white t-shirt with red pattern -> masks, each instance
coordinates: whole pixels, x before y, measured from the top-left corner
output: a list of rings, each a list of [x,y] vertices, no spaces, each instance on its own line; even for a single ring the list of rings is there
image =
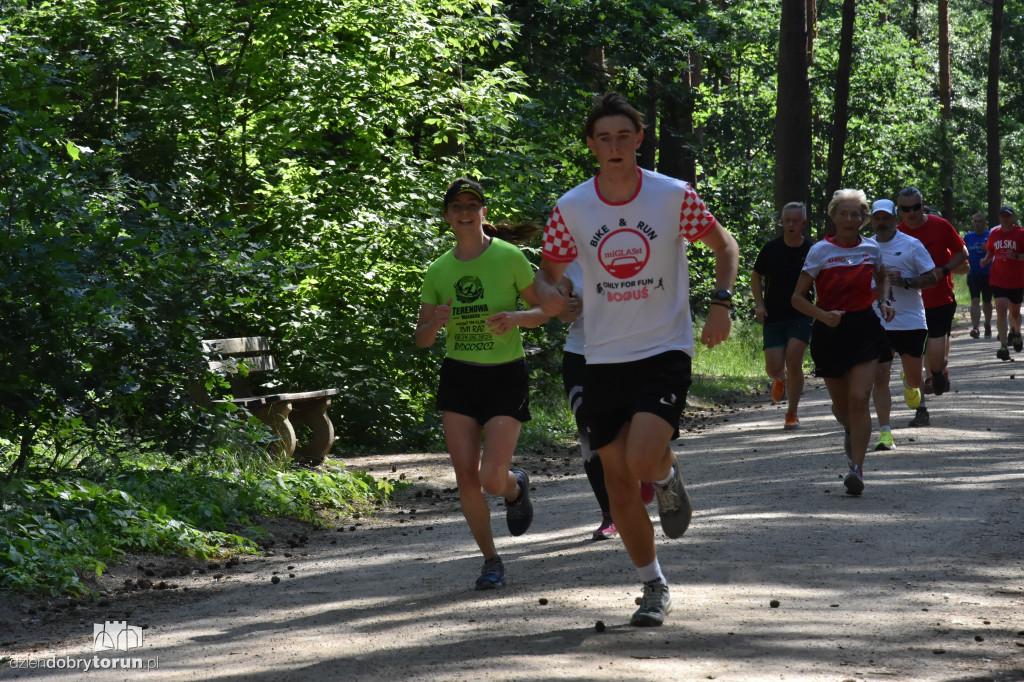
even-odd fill
[[[707,234],[717,222],[689,183],[640,168],[637,192],[628,201],[617,204],[606,201],[600,194],[596,176],[561,196],[544,231],[543,258],[563,264],[578,259],[583,272],[582,298],[587,321],[585,354],[588,364],[620,363],[637,360],[675,349],[695,355],[693,327],[689,307],[689,276],[684,239],[693,242]]]
[[[856,245],[846,246],[834,243],[835,235],[831,234],[812,246],[806,257],[803,270],[814,278],[817,295],[817,306],[826,311],[856,312],[871,307],[875,297],[872,284],[875,270],[882,266],[881,254],[877,241],[862,236]]]

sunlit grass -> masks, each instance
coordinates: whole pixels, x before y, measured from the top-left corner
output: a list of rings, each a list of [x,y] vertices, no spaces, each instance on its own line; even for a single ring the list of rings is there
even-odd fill
[[[752,321],[734,320],[729,338],[725,342],[713,348],[709,349],[698,342],[696,354],[693,365],[693,374],[717,377],[733,376],[748,379],[760,378],[763,374],[764,368],[762,345],[762,326]],[[695,333],[699,336],[703,321],[698,319]]]
[[[969,304],[971,299],[968,287],[966,281],[966,275],[953,275],[954,293],[955,298],[958,304]]]

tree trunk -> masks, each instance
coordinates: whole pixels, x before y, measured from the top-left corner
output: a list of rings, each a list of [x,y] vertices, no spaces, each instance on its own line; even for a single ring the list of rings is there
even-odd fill
[[[20,446],[18,455],[6,473],[5,480],[9,482],[22,474],[32,454],[34,438],[38,428],[25,424],[21,430]]]
[[[807,47],[807,62],[809,65],[814,63],[814,46],[818,31],[816,0],[806,0]]]
[[[700,84],[702,76],[700,55],[695,52],[690,52],[688,67],[683,79],[686,85],[663,93],[660,102],[657,170],[662,174],[687,181],[692,187],[697,188],[696,167],[696,151],[701,145],[701,130],[694,124],[694,91]]]
[[[658,139],[657,172],[675,178],[683,179],[685,150],[684,132],[688,125],[692,129],[692,107],[678,101],[671,97],[662,97],[660,108]]]
[[[850,80],[852,68],[853,37],[856,14],[856,0],[844,0],[842,8],[842,19],[838,60],[835,84],[835,95],[832,128],[829,149],[825,201],[826,206],[835,190],[840,189],[843,180],[843,170],[846,140],[848,135]]]
[[[999,120],[1000,107],[999,96],[1001,53],[1001,44],[1004,15],[1004,0],[993,0],[988,72],[986,126],[987,136],[987,208],[989,225],[994,225],[998,220],[998,213],[1002,202],[1001,179],[1001,158]]]
[[[947,220],[954,221],[953,183],[954,167],[954,157],[950,137],[950,132],[952,125],[950,47],[948,0],[939,0],[938,5],[939,37],[939,91],[942,115],[940,174],[942,187],[942,214]]]
[[[638,163],[640,167],[651,170],[655,170],[656,164],[658,117],[658,98],[659,86],[656,76],[649,75],[647,79],[647,86],[644,100],[645,106],[644,114],[646,126],[643,140],[640,147]]]
[[[593,68],[594,78],[592,87],[595,93],[604,93],[608,88],[609,76],[606,62],[605,61],[605,54],[603,46],[599,46],[591,49],[588,53],[587,62]]]
[[[686,126],[685,130],[690,143],[686,148],[686,153],[683,160],[684,167],[681,178],[688,182],[696,189],[698,177],[697,179],[696,163],[697,151],[703,147],[704,135],[703,126],[697,126],[694,121],[695,99],[693,94],[701,86],[703,79],[703,61],[701,55],[695,51],[690,51],[689,92],[690,96],[687,101],[686,114]]]
[[[780,27],[778,67],[778,82],[774,139],[776,159],[774,196],[776,211],[790,201],[808,201],[811,172],[811,101],[808,77],[806,0],[782,0]]]

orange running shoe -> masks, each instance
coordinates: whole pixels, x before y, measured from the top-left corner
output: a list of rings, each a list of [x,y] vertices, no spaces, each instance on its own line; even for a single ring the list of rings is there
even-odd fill
[[[779,403],[785,398],[786,388],[786,384],[784,380],[777,379],[773,381],[771,389],[771,398],[773,403]]]

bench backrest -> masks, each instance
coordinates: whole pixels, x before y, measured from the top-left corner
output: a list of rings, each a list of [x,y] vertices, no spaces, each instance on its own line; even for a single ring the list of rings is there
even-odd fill
[[[238,338],[201,340],[202,350],[207,357],[210,371],[227,377],[231,384],[232,395],[237,398],[253,396],[253,388],[260,383],[257,376],[277,369],[276,362],[270,352],[270,345],[268,337],[242,337]]]

